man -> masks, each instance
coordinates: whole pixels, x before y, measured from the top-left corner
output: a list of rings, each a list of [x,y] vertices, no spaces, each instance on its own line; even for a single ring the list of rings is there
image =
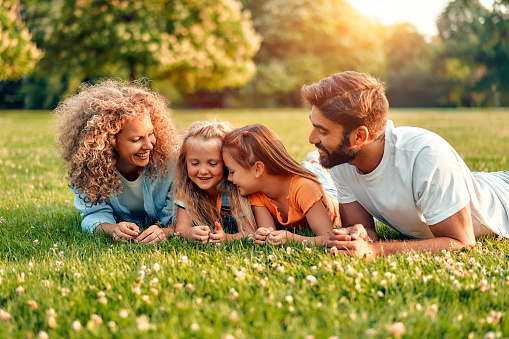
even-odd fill
[[[448,143],[438,135],[423,129],[411,127],[395,127],[387,118],[388,104],[383,83],[366,74],[349,71],[336,74],[310,86],[303,86],[301,93],[304,100],[312,106],[310,121],[314,125],[308,140],[318,148],[321,164],[329,169],[338,192],[343,229],[335,230],[327,244],[328,249],[345,254],[370,257],[387,255],[410,250],[436,252],[443,249],[452,250],[474,245],[478,237],[494,233],[509,237],[509,172],[486,173],[478,172],[471,173],[462,159]],[[373,217],[406,235],[420,240],[406,241],[378,242]]]

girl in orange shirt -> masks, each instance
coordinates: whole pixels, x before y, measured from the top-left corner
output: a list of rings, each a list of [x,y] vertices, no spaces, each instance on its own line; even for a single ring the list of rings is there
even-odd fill
[[[334,226],[341,227],[337,198],[326,192],[314,173],[305,168],[290,156],[279,137],[270,129],[266,126],[261,124],[254,124],[235,129],[225,136],[222,149],[223,159],[229,171],[228,180],[232,182],[239,188],[240,194],[250,196],[257,225],[255,243],[285,244],[289,239],[303,242],[310,241],[322,246],[332,232]],[[316,235],[312,237],[303,236],[287,231],[293,229],[304,229],[309,227]]]
[[[197,122],[190,126],[184,138],[175,168],[174,187],[174,194],[177,198],[176,203],[178,207],[177,214],[176,232],[181,234],[185,238],[192,241],[199,241],[203,243],[210,241],[218,242],[226,240],[239,239],[245,236],[254,235],[256,227],[249,199],[240,195],[238,189],[227,180],[227,173],[221,154],[221,147],[224,136],[232,129],[231,124],[224,122],[219,123],[207,122]]]

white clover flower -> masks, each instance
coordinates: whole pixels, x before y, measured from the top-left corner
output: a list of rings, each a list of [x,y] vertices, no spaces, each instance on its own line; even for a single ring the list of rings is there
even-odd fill
[[[239,321],[240,318],[239,317],[238,313],[234,310],[230,313],[229,318],[229,320],[233,322],[235,322]]]
[[[317,281],[316,277],[315,277],[312,275],[308,275],[307,277],[306,275],[306,280],[308,280],[309,281],[311,285],[313,285],[317,283]]]
[[[151,327],[151,326],[146,315],[143,315],[138,318],[137,319],[137,325],[138,329],[142,331],[146,331],[150,329]]]
[[[0,318],[5,322],[9,322],[11,318],[11,315],[6,311],[2,309],[0,309]]]
[[[80,331],[82,326],[80,322],[81,321],[76,320],[72,322],[72,327],[74,331],[78,332]]]
[[[390,331],[395,338],[399,338],[404,334],[406,329],[405,328],[404,324],[401,322],[395,322],[397,323],[393,323],[390,327]]]

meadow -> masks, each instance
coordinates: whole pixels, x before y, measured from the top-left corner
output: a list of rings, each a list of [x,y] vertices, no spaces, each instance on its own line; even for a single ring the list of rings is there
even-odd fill
[[[456,252],[428,253],[408,253],[368,261],[358,258],[332,256],[320,248],[295,243],[284,246],[255,246],[247,240],[218,245],[188,243],[176,236],[161,244],[150,246],[133,243],[114,243],[107,236],[83,234],[80,230],[80,216],[74,207],[66,176],[54,146],[53,116],[47,111],[0,111],[0,338],[137,338],[389,338],[509,338],[509,240],[493,237],[481,239],[474,248]],[[443,109],[391,109],[389,116],[396,124],[423,127],[440,134],[453,145],[472,170],[493,171],[508,169],[509,131],[509,110]],[[278,133],[293,156],[300,161],[313,146],[307,142],[310,126],[307,109],[174,111],[173,118],[181,132],[194,121],[215,117],[230,121],[236,126],[257,122],[266,124]],[[400,237],[379,224],[380,233],[388,240]]]

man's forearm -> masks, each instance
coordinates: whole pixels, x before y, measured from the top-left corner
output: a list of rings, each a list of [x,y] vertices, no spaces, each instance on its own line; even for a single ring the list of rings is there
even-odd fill
[[[384,256],[398,253],[411,251],[420,252],[427,252],[436,253],[442,250],[459,250],[462,248],[471,246],[452,238],[446,237],[441,237],[435,238],[421,240],[399,241],[395,241],[377,242],[372,244],[375,256]]]

